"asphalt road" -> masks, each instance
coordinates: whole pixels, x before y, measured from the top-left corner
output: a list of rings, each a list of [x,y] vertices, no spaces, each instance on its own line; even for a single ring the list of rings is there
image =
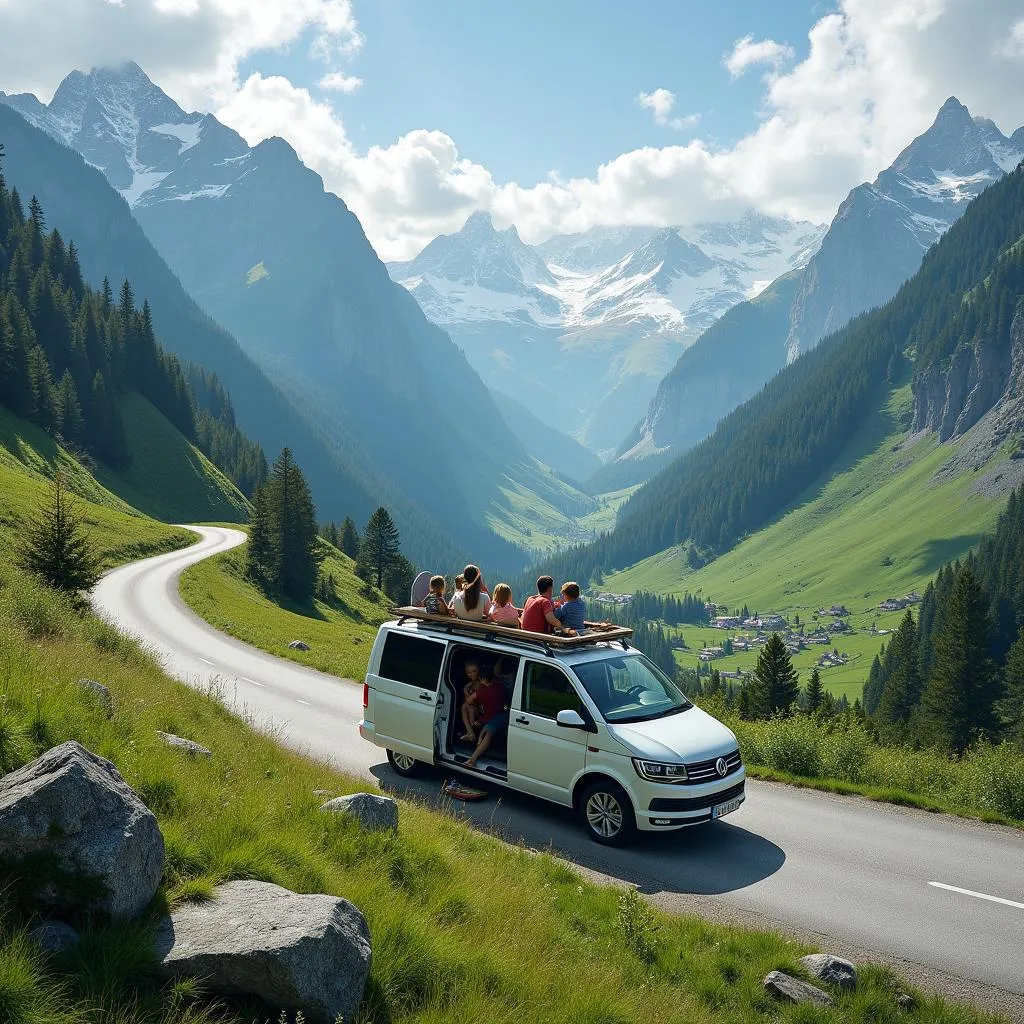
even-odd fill
[[[915,984],[989,1007],[1024,1022],[1024,833],[845,797],[750,781],[745,806],[725,820],[675,834],[645,837],[631,850],[609,850],[592,843],[562,809],[497,789],[492,799],[464,806],[467,819],[536,848],[550,847],[600,880],[633,884],[663,908],[759,927],[777,927],[854,958],[869,957],[893,963]],[[178,597],[178,576],[187,566],[243,542],[240,531],[202,527],[196,546],[121,567],[105,576],[93,594],[96,610],[145,642],[174,676],[198,687],[217,686],[228,704],[283,732],[285,742],[358,775],[375,778],[383,787],[437,798],[441,776],[409,785],[392,774],[381,750],[359,739],[360,687],[259,651],[214,630],[188,610]]]

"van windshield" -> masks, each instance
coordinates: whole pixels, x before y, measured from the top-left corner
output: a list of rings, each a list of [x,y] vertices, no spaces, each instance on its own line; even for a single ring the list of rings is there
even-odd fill
[[[607,722],[615,723],[642,722],[685,711],[693,706],[665,673],[643,656],[625,655],[572,666],[573,670]]]

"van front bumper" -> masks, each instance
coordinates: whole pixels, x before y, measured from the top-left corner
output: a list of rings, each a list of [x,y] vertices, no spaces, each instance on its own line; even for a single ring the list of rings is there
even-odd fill
[[[702,786],[688,786],[651,783],[639,787],[636,815],[638,829],[645,831],[667,831],[708,822],[715,819],[717,808],[735,810],[745,799],[745,768],[741,768],[726,779]]]

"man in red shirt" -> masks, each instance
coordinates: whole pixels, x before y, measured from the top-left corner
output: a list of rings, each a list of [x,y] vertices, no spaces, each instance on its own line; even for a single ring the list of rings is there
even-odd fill
[[[538,594],[527,599],[523,609],[521,624],[523,630],[545,633],[557,633],[568,636],[578,635],[574,629],[563,629],[562,625],[555,615],[552,599],[553,589],[553,579],[549,576],[540,576],[537,581]]]

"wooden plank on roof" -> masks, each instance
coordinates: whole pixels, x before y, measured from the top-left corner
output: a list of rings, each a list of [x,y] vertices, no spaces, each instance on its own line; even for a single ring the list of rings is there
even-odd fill
[[[446,627],[452,627],[480,633],[519,639],[536,639],[548,644],[553,648],[571,649],[599,642],[628,640],[634,634],[631,628],[608,623],[586,621],[588,632],[577,636],[562,636],[555,634],[534,633],[517,628],[490,623],[428,613],[422,608],[404,606],[396,608],[396,615]]]

